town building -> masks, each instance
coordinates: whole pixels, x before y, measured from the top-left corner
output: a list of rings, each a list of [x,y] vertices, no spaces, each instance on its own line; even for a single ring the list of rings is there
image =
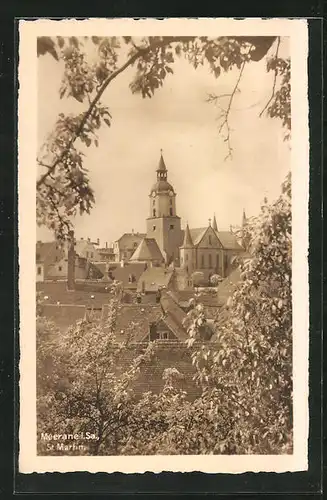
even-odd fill
[[[190,229],[188,223],[183,231],[181,227],[181,218],[177,215],[176,194],[175,188],[168,182],[168,171],[162,153],[156,171],[157,178],[155,184],[151,187],[149,195],[149,215],[146,221],[146,235],[139,242],[138,246],[133,242],[136,247],[129,258],[131,262],[143,261],[150,265],[157,266],[172,267],[176,269],[182,287],[186,288],[192,285],[192,275],[196,272],[201,273],[204,281],[208,282],[213,273],[225,278],[232,271],[232,262],[234,257],[243,253],[244,249],[238,240],[237,236],[230,231],[222,231],[218,229],[215,215],[206,227]],[[121,239],[127,238],[124,234]]]

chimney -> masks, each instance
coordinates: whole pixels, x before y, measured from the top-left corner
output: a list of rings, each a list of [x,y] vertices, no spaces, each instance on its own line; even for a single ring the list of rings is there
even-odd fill
[[[98,247],[100,245],[100,241],[98,237],[97,239],[97,243]]]
[[[67,281],[67,289],[72,292],[75,288],[75,260],[74,235],[74,231],[70,231],[69,233],[68,246],[68,260]]]
[[[134,236],[134,229],[132,227],[132,233]]]

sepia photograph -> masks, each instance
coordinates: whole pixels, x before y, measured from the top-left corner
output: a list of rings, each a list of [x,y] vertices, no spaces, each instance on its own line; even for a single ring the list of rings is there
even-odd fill
[[[21,23],[21,78],[30,58],[22,55],[30,28],[35,61],[24,86],[34,90],[23,102],[31,107],[20,106],[20,177],[20,239],[25,242],[29,236],[28,250],[20,244],[21,309],[21,405],[29,405],[21,423],[20,442],[28,439],[37,460],[48,459],[49,470],[59,470],[64,457],[75,457],[76,471],[80,460],[101,457],[138,460],[137,472],[144,457],[148,457],[144,470],[150,470],[157,458],[160,470],[184,470],[172,460],[192,458],[187,470],[202,470],[201,462],[209,459],[214,471],[234,471],[228,460],[244,457],[238,471],[252,470],[249,460],[254,457],[268,469],[280,457],[283,470],[292,470],[292,458],[299,451],[302,466],[306,463],[307,417],[307,230],[308,140],[306,108],[306,74],[294,76],[295,71],[306,67],[306,23],[278,19],[271,23],[223,20],[195,30],[185,20],[159,25],[161,21],[111,21],[68,21],[45,21]],[[294,53],[295,27],[303,37],[305,50]],[[125,471],[111,463],[109,469]],[[202,21],[193,20],[195,29]]]

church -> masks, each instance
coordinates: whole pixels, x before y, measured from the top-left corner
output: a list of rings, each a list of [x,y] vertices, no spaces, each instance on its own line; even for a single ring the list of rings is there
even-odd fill
[[[185,229],[182,229],[181,220],[177,213],[176,192],[174,188],[168,181],[168,171],[162,153],[156,171],[156,181],[150,189],[149,198],[149,214],[146,220],[146,234],[137,233],[139,239],[133,243],[135,248],[133,248],[128,259],[129,263],[141,262],[148,266],[173,268],[180,271],[191,279],[195,272],[202,273],[204,280],[208,281],[213,274],[217,274],[222,278],[228,276],[232,270],[234,257],[244,252],[244,248],[236,236],[230,231],[219,231],[215,215],[206,227],[190,228],[187,223]]]

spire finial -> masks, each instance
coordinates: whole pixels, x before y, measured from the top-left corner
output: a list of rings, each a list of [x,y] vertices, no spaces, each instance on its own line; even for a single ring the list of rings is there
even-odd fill
[[[209,218],[208,221],[209,222],[209,226],[211,226],[211,218]]]
[[[216,218],[215,213],[214,213],[212,225],[212,228],[215,230],[213,231],[218,231],[218,228]]]

